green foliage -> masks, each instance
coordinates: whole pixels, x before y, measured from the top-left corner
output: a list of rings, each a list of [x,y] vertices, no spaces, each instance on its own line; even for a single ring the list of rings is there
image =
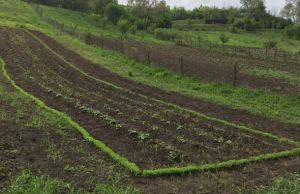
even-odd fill
[[[175,31],[171,30],[161,29],[159,28],[155,30],[155,37],[162,40],[174,41],[175,40],[178,38],[179,38],[179,36]]]
[[[276,179],[269,188],[254,190],[249,190],[243,191],[240,193],[247,194],[295,194],[300,192],[300,175],[298,174],[294,174],[289,177],[281,177]]]
[[[208,164],[198,165],[200,166],[193,165],[182,167],[162,168],[158,169],[154,169],[144,170],[143,173],[144,176],[157,176],[168,175],[183,174],[187,173],[196,172],[194,171],[202,172],[210,170],[215,170],[233,167],[234,166],[239,166],[251,163],[260,161],[267,160],[282,158],[298,155],[300,154],[300,148],[295,148],[291,150],[274,153],[265,154],[244,159],[234,160],[230,160],[223,162]]]
[[[288,38],[300,40],[300,25],[296,26],[298,25],[291,27],[290,27],[286,29],[286,34]]]
[[[120,32],[124,35],[127,34],[127,33],[131,27],[131,25],[128,20],[124,19],[121,19],[118,23],[119,28]]]
[[[229,39],[225,34],[221,34],[220,37],[220,39],[222,43],[223,44],[227,43],[229,40]]]
[[[4,192],[7,194],[52,194],[63,193],[67,193],[71,194],[80,193],[79,191],[75,192],[75,190],[73,186],[62,181],[55,179],[53,179],[47,176],[35,176],[29,171],[27,170],[22,172],[19,176],[12,180],[10,187]]]
[[[105,10],[105,15],[108,20],[114,24],[117,24],[119,20],[122,16],[127,16],[127,13],[125,9],[121,6],[116,3],[111,3],[108,5],[107,6]]]
[[[264,45],[266,49],[275,49],[277,45],[277,41],[271,40],[266,42],[265,41]]]

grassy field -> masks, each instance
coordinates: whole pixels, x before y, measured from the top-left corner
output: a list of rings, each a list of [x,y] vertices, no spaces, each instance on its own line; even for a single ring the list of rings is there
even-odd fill
[[[229,32],[229,27],[225,25],[212,25],[202,24],[197,20],[193,22],[189,32],[179,31],[176,32],[184,36],[188,33],[188,36],[193,36],[195,40],[199,35],[203,40],[210,41],[216,43],[222,44],[220,39],[220,35],[223,34],[229,38],[229,40],[226,45],[234,46],[247,47],[264,48],[264,43],[271,40],[278,42],[278,48],[287,51],[295,53],[300,52],[300,41],[288,39],[285,34],[285,30],[258,30],[260,31],[250,33],[242,31],[238,33],[233,33]],[[187,21],[175,21],[173,26],[177,29],[186,29]]]
[[[299,96],[288,96],[280,95],[264,90],[254,90],[243,88],[235,88],[229,85],[223,84],[216,84],[195,80],[188,77],[173,73],[160,68],[139,63],[120,54],[87,45],[81,40],[62,33],[47,24],[39,18],[31,7],[19,1],[15,0],[8,1],[0,0],[0,26],[23,27],[39,30],[54,38],[65,46],[79,53],[86,58],[122,76],[132,80],[152,86],[158,87],[164,90],[178,93],[222,105],[242,110],[286,123],[300,125],[300,100]],[[228,32],[224,28],[218,29],[213,28],[214,32],[208,31],[191,32],[191,36],[200,36],[207,40],[218,42],[220,34],[223,33],[230,37],[229,45],[234,45],[258,47],[262,47],[263,42],[271,38],[279,41],[279,47],[292,52],[298,52],[300,42],[287,40],[282,36],[282,32],[258,32],[258,34],[240,33],[242,34],[232,34]],[[56,193],[60,191],[70,193],[78,193],[78,189],[69,183],[43,175],[37,176],[33,175],[30,171],[23,171],[23,173],[11,181],[11,184],[6,191],[6,193],[17,193],[24,190],[24,184],[29,193]],[[73,12],[61,9],[44,7],[44,14],[62,21],[67,25],[73,25],[78,24],[78,30],[83,33],[88,31],[98,34],[103,33],[106,35],[114,37],[119,37],[118,28],[109,24],[105,30],[95,25],[91,16],[77,12]],[[97,183],[92,193],[137,193],[137,191],[131,187],[123,187],[119,185],[126,185],[126,175],[122,171],[121,175],[112,173],[106,176],[121,176],[122,181],[114,180],[106,184]],[[270,189],[253,191],[248,191],[251,193],[294,193],[300,190],[297,186],[299,179],[297,175],[288,179],[284,178],[278,179]],[[298,74],[287,73],[266,69],[249,69],[248,73],[264,77],[277,77],[295,83],[299,83]],[[19,94],[7,92],[7,88],[0,86],[0,95],[3,101],[10,102],[11,107],[18,107],[18,102],[15,95],[26,105],[30,100]],[[138,32],[136,36],[131,35],[127,38],[161,44],[172,44],[172,43],[158,40],[151,34],[144,32]],[[49,158],[55,161],[61,160],[59,151],[54,151],[58,148],[46,142]],[[45,123],[39,119],[33,117],[31,122],[22,123],[20,120],[20,125],[27,127],[45,128]],[[68,128],[63,121],[57,121],[58,117],[51,115],[43,115],[42,118],[49,118],[53,119],[49,123],[57,123],[59,128]],[[11,116],[0,110],[0,121],[7,121]],[[108,167],[103,165],[99,167],[98,172]],[[21,118],[24,113],[21,111],[17,117]],[[36,114],[42,114],[43,111],[38,110]],[[61,135],[66,132],[60,131]],[[89,160],[86,162],[95,162]]]

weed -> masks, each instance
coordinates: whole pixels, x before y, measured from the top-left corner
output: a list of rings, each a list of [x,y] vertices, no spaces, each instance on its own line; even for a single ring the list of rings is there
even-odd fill
[[[183,156],[181,152],[176,150],[170,150],[168,154],[168,159],[173,162],[179,163],[183,161]]]

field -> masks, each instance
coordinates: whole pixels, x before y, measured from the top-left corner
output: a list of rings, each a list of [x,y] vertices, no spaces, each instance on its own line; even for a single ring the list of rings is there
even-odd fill
[[[85,40],[61,32],[41,19],[29,5],[16,1],[0,1],[7,11],[14,6],[15,14],[2,13],[0,19],[0,64],[1,70],[0,83],[0,151],[4,162],[0,165],[0,188],[6,193],[15,193],[19,190],[24,191],[24,185],[28,185],[27,191],[31,193],[40,189],[47,189],[52,193],[196,193],[204,191],[208,193],[268,193],[263,188],[270,185],[277,179],[269,191],[298,192],[297,187],[286,187],[286,185],[297,185],[298,175],[287,178],[277,178],[299,172],[300,143],[299,71],[297,64],[272,64],[265,61],[253,60],[205,51],[199,54],[195,50],[183,47],[178,50],[155,39],[140,42],[128,40],[124,41],[124,50],[118,51],[120,44],[114,39],[105,39],[107,43],[103,50],[96,37],[88,42],[97,46],[85,44]],[[190,56],[190,61],[185,60],[184,73],[181,74],[180,63],[173,66],[168,66],[173,56]],[[239,69],[238,87],[232,87],[233,60],[243,64]],[[152,47],[150,63],[140,50],[147,50],[150,41]],[[49,15],[60,10],[45,7]],[[73,14],[80,20],[77,12],[63,11],[66,15]],[[75,17],[65,17],[66,22]],[[134,48],[138,48],[138,52],[134,52]]]

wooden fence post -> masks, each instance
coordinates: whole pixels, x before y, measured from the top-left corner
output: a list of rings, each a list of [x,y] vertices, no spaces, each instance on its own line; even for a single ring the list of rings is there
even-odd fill
[[[274,62],[276,62],[277,54],[277,49],[275,49],[274,54]]]
[[[73,29],[73,30],[72,34],[75,35],[75,32],[78,26],[77,24],[76,24]]]
[[[121,53],[123,53],[123,35],[121,35]]]
[[[284,62],[286,62],[287,58],[285,50],[284,52],[283,50],[284,54]]]
[[[104,46],[104,40],[103,31],[101,34],[101,47],[103,50]]]
[[[184,68],[183,65],[184,67],[183,60],[183,56],[181,56],[180,59],[180,69],[182,76],[184,73]]]
[[[147,52],[147,60],[148,64],[151,64],[150,54],[151,50],[151,49],[150,46]]]
[[[237,62],[235,62],[234,65],[234,70],[233,74],[234,72],[233,79],[233,83],[234,87],[237,87],[237,72],[238,74],[237,70],[238,72],[237,67]]]

